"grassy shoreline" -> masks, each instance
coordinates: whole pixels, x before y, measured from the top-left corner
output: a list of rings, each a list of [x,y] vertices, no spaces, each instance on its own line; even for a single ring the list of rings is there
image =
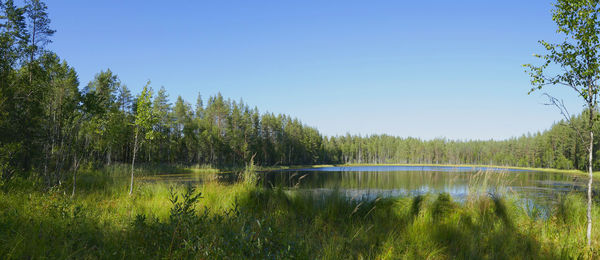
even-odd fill
[[[585,248],[585,202],[582,196],[572,194],[561,199],[547,218],[534,208],[521,207],[517,198],[498,198],[485,195],[471,197],[464,203],[456,203],[448,194],[431,194],[415,197],[390,198],[367,201],[351,199],[335,193],[319,198],[277,189],[271,190],[240,182],[229,185],[211,182],[194,185],[195,193],[181,184],[170,184],[158,182],[137,182],[132,196],[127,195],[127,172],[110,176],[102,172],[82,174],[83,183],[79,183],[80,189],[75,197],[66,196],[63,190],[69,190],[68,184],[49,191],[31,189],[29,181],[19,179],[0,188],[0,256],[5,259],[42,258],[146,259],[151,258],[275,259],[286,258],[350,259],[355,258],[377,259],[416,258],[443,259],[467,258],[534,259],[576,258],[591,259],[599,257],[599,251],[590,251]],[[600,207],[594,206],[594,221],[600,221]],[[600,230],[594,229],[594,237],[600,237]],[[595,239],[594,249],[600,245]]]

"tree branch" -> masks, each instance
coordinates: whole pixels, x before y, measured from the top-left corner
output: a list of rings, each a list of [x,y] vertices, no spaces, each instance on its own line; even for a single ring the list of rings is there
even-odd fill
[[[570,128],[572,128],[579,137],[583,144],[584,142],[585,144],[585,139],[580,129],[579,129],[572,123],[571,116],[566,107],[563,100],[560,100],[554,97],[547,93],[542,94],[547,97],[549,101],[549,103],[544,103],[544,105],[556,107],[564,118]]]

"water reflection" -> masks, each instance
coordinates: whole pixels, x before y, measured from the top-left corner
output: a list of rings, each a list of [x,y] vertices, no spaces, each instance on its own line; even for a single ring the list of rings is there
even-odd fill
[[[546,205],[557,201],[559,195],[571,192],[585,192],[587,181],[585,177],[559,173],[485,167],[406,166],[362,166],[358,167],[331,167],[259,172],[260,179],[259,184],[269,188],[280,187],[290,192],[308,193],[317,196],[324,196],[334,191],[346,197],[360,199],[374,199],[378,197],[400,197],[415,196],[430,193],[448,193],[457,201],[463,201],[469,196],[487,195],[491,194],[498,195],[517,195],[529,205]],[[216,181],[227,184],[238,181],[238,173],[220,173],[218,174],[195,174],[163,175],[145,179],[145,181],[153,181],[183,183],[200,183],[208,181]],[[595,186],[595,195],[599,186]]]
[[[425,166],[362,166],[358,167],[330,167],[322,168],[275,171],[262,173],[262,185],[269,187],[280,187],[319,195],[336,191],[345,196],[355,198],[373,199],[377,197],[398,197],[413,196],[431,193],[449,193],[455,200],[462,201],[468,196],[477,193],[483,195],[494,194],[499,195],[512,194],[532,200],[536,203],[545,204],[556,200],[557,196],[573,191],[577,192],[585,190],[586,179],[567,174],[559,173],[484,167],[447,167]]]

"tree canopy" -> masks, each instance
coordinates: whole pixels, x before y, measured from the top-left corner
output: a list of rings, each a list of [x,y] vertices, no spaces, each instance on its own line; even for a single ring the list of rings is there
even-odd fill
[[[99,167],[116,163],[131,163],[135,145],[135,133],[143,133],[144,142],[139,143],[136,162],[193,165],[209,164],[215,166],[244,166],[253,158],[257,165],[284,165],[358,163],[408,163],[485,164],[568,169],[586,169],[586,147],[577,142],[578,136],[575,131],[559,122],[547,131],[529,134],[505,140],[482,140],[460,141],[440,138],[431,140],[383,135],[360,135],[325,136],[316,129],[288,115],[262,112],[241,100],[231,100],[219,94],[202,97],[199,92],[194,106],[180,96],[170,98],[166,87],[159,87],[155,95],[135,95],[110,68],[100,72],[89,82],[80,85],[75,69],[57,55],[46,49],[44,43],[52,39],[52,30],[43,3],[35,0],[27,3],[39,4],[37,16],[42,17],[44,29],[39,29],[45,40],[33,39],[31,27],[39,28],[28,15],[32,6],[17,7],[12,1],[0,1],[0,85],[0,172],[4,180],[15,176],[40,177],[50,186],[59,185],[80,166]],[[587,110],[581,115],[569,117],[573,124],[582,127],[586,125]],[[27,50],[32,48],[37,50],[33,60]],[[600,161],[594,159],[594,165],[599,166]]]

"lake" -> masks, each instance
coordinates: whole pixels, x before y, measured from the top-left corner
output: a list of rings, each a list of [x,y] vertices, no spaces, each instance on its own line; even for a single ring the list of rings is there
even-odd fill
[[[358,166],[356,167],[328,167],[273,171],[261,173],[262,180],[261,185],[268,187],[281,187],[286,189],[312,193],[317,195],[335,191],[352,198],[365,199],[373,199],[379,197],[390,197],[413,196],[429,193],[448,193],[456,200],[461,201],[470,195],[486,195],[490,194],[505,195],[517,195],[538,204],[544,204],[555,201],[559,195],[571,192],[582,192],[586,191],[587,177],[555,172],[544,172],[528,170],[481,167],[412,166]]]
[[[351,198],[362,199],[374,199],[378,197],[397,197],[414,196],[429,193],[435,194],[442,193],[449,193],[456,201],[462,201],[470,195],[516,195],[525,200],[539,205],[551,203],[557,200],[558,196],[573,192],[585,192],[588,178],[584,176],[554,172],[544,172],[528,170],[487,167],[412,166],[353,166],[351,167],[329,167],[271,171],[258,173],[260,177],[259,185],[270,188],[279,187],[291,192],[299,192],[308,193],[318,196],[327,194],[334,191]],[[205,176],[196,174],[177,174],[175,175],[163,175],[158,178],[152,178],[155,181],[192,182],[205,182]],[[232,182],[236,179],[234,174],[222,174],[219,179],[224,182]],[[598,190],[598,185],[594,185],[594,190]]]

